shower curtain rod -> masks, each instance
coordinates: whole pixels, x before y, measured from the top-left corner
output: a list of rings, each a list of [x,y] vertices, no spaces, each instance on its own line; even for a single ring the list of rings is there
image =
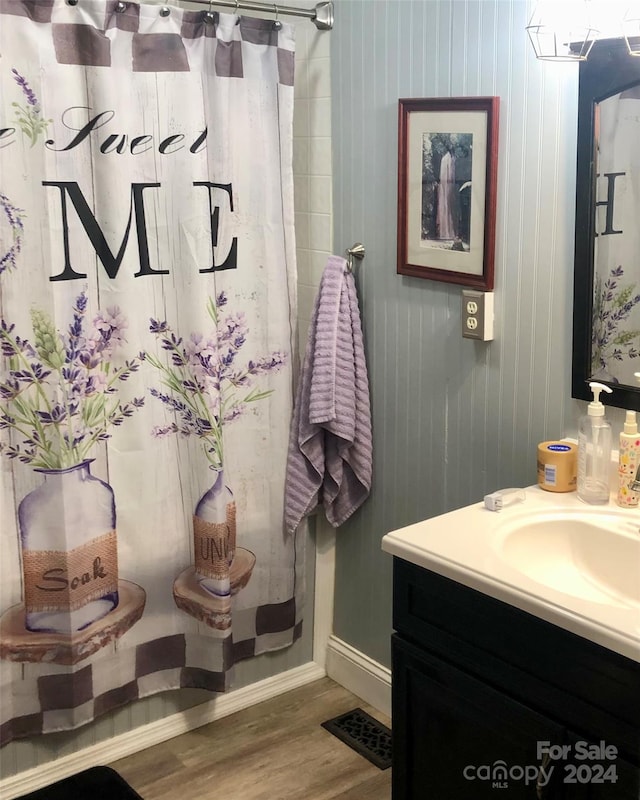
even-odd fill
[[[190,0],[190,2],[205,5],[255,11],[270,11],[275,13],[276,17],[281,14],[301,17],[310,19],[318,30],[332,30],[334,21],[333,4],[332,0],[325,0],[316,4],[315,8],[307,9],[282,5],[276,3],[254,2],[247,0],[203,0]]]

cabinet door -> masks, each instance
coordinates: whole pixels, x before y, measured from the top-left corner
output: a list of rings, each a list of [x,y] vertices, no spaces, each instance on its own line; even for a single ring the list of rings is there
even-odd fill
[[[564,757],[558,760],[558,768],[562,774],[561,779],[563,786],[563,800],[638,800],[640,796],[640,770],[618,756],[615,745],[603,739],[596,740],[586,739],[572,733],[565,736],[566,745]]]
[[[546,774],[540,772],[542,757],[539,752],[541,742],[560,743],[564,737],[562,727],[502,694],[498,688],[493,688],[394,635],[392,641],[393,673],[393,800],[500,800],[556,800],[562,797],[563,785],[558,782],[556,769]]]

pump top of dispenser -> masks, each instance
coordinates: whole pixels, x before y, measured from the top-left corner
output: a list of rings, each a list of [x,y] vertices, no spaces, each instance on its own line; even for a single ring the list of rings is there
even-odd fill
[[[626,413],[623,431],[624,434],[634,436],[638,436],[638,429],[636,417],[636,412],[632,410],[627,410]]]
[[[593,381],[589,382],[589,386],[594,396],[594,399],[588,406],[587,412],[589,416],[596,416],[594,417],[604,416],[605,412],[605,406],[600,402],[599,397],[602,390],[612,394],[612,389],[601,383]]]

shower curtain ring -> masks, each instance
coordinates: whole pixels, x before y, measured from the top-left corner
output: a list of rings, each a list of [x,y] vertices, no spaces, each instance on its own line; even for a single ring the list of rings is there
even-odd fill
[[[278,6],[275,2],[274,6],[276,18],[273,24],[273,28],[277,30],[279,30],[282,28],[282,24],[278,18],[279,11]]]
[[[212,0],[209,0],[208,9],[205,13],[205,22],[210,23],[214,22],[215,16],[213,11],[212,13]]]
[[[236,25],[240,24],[239,4],[239,0],[235,0],[235,13],[237,17],[236,21]]]

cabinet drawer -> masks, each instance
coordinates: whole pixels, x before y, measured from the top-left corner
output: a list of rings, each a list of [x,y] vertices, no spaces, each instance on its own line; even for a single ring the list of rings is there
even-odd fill
[[[602,737],[617,736],[634,763],[638,762],[640,739],[638,724],[640,717],[640,664],[488,596],[398,558],[394,558],[394,628],[405,637],[509,692],[515,697],[533,697],[543,713],[551,713],[560,706],[563,718],[573,724],[587,717]]]

